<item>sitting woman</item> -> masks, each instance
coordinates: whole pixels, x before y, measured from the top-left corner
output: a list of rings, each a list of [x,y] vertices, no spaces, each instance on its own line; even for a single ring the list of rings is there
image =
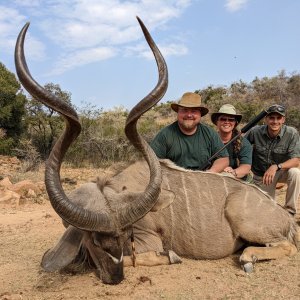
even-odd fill
[[[252,147],[248,140],[240,136],[226,148],[229,154],[230,161],[229,166],[224,169],[224,172],[232,174],[234,177],[245,180],[250,182],[252,179],[251,173],[252,155]],[[217,113],[212,113],[211,120],[217,127],[218,132],[221,139],[224,144],[228,143],[230,140],[240,133],[237,128],[237,126],[240,122],[242,118],[242,114],[237,114],[234,106],[230,104],[223,104]]]

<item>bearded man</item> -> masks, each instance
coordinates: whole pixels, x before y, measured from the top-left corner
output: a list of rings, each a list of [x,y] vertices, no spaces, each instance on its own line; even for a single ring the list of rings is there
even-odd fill
[[[179,166],[188,169],[197,170],[208,161],[209,158],[224,146],[217,132],[208,125],[201,123],[201,118],[206,115],[209,111],[206,107],[201,105],[201,97],[199,94],[190,92],[185,92],[178,103],[172,103],[171,107],[177,114],[177,121],[160,130],[150,144],[157,156],[162,159],[169,159]],[[226,149],[224,149],[213,162],[207,171],[218,173],[222,172],[229,164],[229,155]]]

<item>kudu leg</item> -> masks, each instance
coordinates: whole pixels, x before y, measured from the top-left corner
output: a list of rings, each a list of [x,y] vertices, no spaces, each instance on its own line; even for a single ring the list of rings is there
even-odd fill
[[[245,249],[240,257],[240,262],[243,269],[248,273],[253,272],[253,265],[256,261],[276,259],[297,254],[297,250],[296,246],[289,242],[285,240],[280,242],[270,244],[266,247],[258,247],[250,246]]]
[[[173,251],[169,250],[168,252],[162,252],[164,253],[153,251],[152,251],[136,254],[136,266],[151,266],[166,265],[180,263],[182,262],[179,256]],[[124,267],[133,266],[133,261],[132,256],[124,256]]]
[[[241,265],[246,272],[252,272],[254,263],[258,260],[269,260],[294,255],[297,251],[296,246],[288,240],[289,236],[292,241],[296,230],[294,221],[287,211],[286,211],[270,199],[263,197],[254,203],[252,198],[251,187],[246,187],[228,196],[226,200],[225,215],[235,235],[251,244],[255,244],[262,245],[261,247],[252,246],[245,249],[240,258]],[[257,197],[260,196],[258,192]],[[267,247],[262,246],[269,245]]]

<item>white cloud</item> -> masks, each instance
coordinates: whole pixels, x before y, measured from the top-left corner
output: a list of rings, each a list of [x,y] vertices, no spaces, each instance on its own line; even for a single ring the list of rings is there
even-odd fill
[[[113,48],[107,47],[98,47],[100,48],[95,48],[79,51],[72,53],[68,53],[68,56],[66,56],[58,60],[54,69],[51,73],[51,75],[55,75],[60,74],[68,70],[75,68],[75,67],[84,65],[99,61],[108,59],[117,55],[117,50]]]
[[[0,33],[1,39],[4,35],[6,37],[13,34],[16,27],[16,23],[18,25],[24,21],[25,20],[25,16],[24,16],[18,12],[18,10],[0,5]]]
[[[13,51],[15,40],[19,31],[28,19],[32,22],[27,34],[25,46],[32,59],[40,59],[45,58],[45,48],[49,54],[53,49],[61,54],[60,66],[55,68],[51,73],[61,73],[67,70],[93,62],[109,58],[120,53],[124,53],[129,46],[133,47],[144,37],[135,17],[139,16],[145,23],[151,34],[158,28],[165,28],[169,21],[180,16],[184,10],[191,4],[193,0],[63,0],[4,0],[5,6],[0,7],[0,44],[1,50]],[[183,55],[188,51],[183,44],[177,47],[170,45],[164,49],[166,55]],[[143,57],[152,56],[146,46],[139,55]],[[115,52],[116,46],[119,51]],[[55,45],[52,48],[51,43]]]
[[[115,24],[109,24],[101,23],[97,24],[80,22],[72,20],[64,23],[59,21],[51,32],[45,30],[54,24],[43,22],[43,29],[50,39],[56,44],[68,50],[72,50],[89,47],[93,47],[101,45],[119,45],[133,41],[134,41],[141,37],[141,33],[137,24],[134,26],[129,26],[121,28]]]
[[[16,41],[16,39],[20,29],[24,26],[26,21],[27,21],[25,16],[19,13],[17,9],[0,6],[0,45],[1,51],[5,51],[7,53],[13,53]],[[28,33],[27,35],[25,47],[30,55],[34,60],[41,60],[45,58],[45,48],[41,41],[37,38]]]
[[[162,46],[161,50],[162,52],[166,57],[171,56],[182,56],[188,54],[188,48],[183,44],[170,44],[167,46]]]
[[[42,4],[41,1],[43,0],[14,0],[11,2],[13,2],[17,5],[19,6],[32,7],[37,7]]]
[[[28,37],[26,43],[25,50],[29,55],[27,56],[36,61],[41,61],[46,58],[46,51],[45,44],[44,44],[40,41],[31,35],[28,35]]]
[[[175,43],[171,43],[165,46],[163,45],[158,45],[159,48],[162,54],[166,59],[166,57],[175,56],[182,56],[187,54],[188,52],[188,48],[183,44]],[[132,55],[136,55],[149,59],[154,59],[154,57],[152,51],[143,43],[144,44],[139,44],[134,47],[128,47],[125,54],[129,56]]]
[[[151,1],[147,0],[136,1],[98,0],[78,0],[76,1],[62,1],[48,8],[52,12],[51,16],[44,18],[42,24],[45,34],[56,43],[68,48],[76,48],[82,45],[88,45],[92,46],[100,43],[111,44],[121,44],[134,41],[140,39],[142,35],[138,33],[139,30],[135,16],[139,16],[151,31],[164,24],[170,20],[179,16],[184,8],[190,3],[190,1],[176,0],[172,0],[168,1],[162,0]]]
[[[247,4],[248,0],[226,0],[226,2],[225,6],[229,11],[234,12],[239,10],[245,6]]]

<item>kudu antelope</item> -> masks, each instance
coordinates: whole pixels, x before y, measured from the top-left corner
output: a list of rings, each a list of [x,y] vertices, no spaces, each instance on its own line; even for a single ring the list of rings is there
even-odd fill
[[[137,265],[154,265],[180,262],[180,256],[195,259],[218,259],[234,253],[248,242],[262,245],[259,247],[247,247],[240,257],[241,266],[248,272],[252,271],[255,260],[273,259],[295,254],[297,250],[295,244],[296,224],[286,211],[256,187],[227,176],[206,172],[185,170],[177,167],[169,161],[159,161],[149,146],[138,133],[136,125],[139,118],[162,98],[167,89],[168,76],[166,63],[143,23],[138,19],[146,39],[155,57],[159,73],[159,79],[155,88],[130,111],[124,130],[130,142],[143,154],[144,160],[133,164],[107,181],[99,179],[96,183],[86,183],[66,196],[60,181],[60,167],[67,149],[80,133],[80,124],[76,112],[67,104],[42,88],[32,77],[27,67],[23,49],[25,37],[29,24],[25,25],[18,37],[15,52],[15,63],[18,76],[25,89],[36,99],[58,112],[66,119],[66,129],[54,146],[46,164],[45,182],[50,201],[54,209],[63,220],[67,228],[57,245],[45,253],[42,259],[42,266],[47,272],[61,270],[69,266],[82,265],[85,260],[90,261],[88,266],[96,270],[103,282],[113,284],[119,283],[123,278],[123,266],[132,265],[130,239],[134,232]]]

